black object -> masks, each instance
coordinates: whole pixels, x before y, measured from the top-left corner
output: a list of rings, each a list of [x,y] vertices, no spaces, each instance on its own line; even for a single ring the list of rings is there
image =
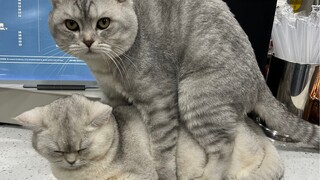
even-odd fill
[[[54,84],[36,84],[30,83],[32,84],[25,84],[24,83],[23,88],[29,88],[33,89],[36,88],[38,90],[81,90],[94,89],[98,89],[98,86],[94,85],[75,84],[58,84],[60,83]]]
[[[85,85],[37,85],[37,90],[84,90],[86,89]]]
[[[264,68],[267,62],[267,58],[269,45],[273,23],[276,5],[277,0],[224,0],[228,5],[231,11],[235,16],[235,17],[241,26],[248,36],[254,50],[260,70],[263,71]]]
[[[286,61],[283,60],[276,57],[272,56],[270,63],[269,71],[266,82],[274,97],[277,97],[277,95],[281,79],[283,76],[285,72]]]
[[[83,91],[86,90],[87,87],[84,85],[63,85],[59,84],[61,85],[47,84],[37,84],[36,86],[30,85],[23,85],[23,88],[37,88],[37,90],[54,90],[69,91],[67,90],[74,91],[79,90]]]

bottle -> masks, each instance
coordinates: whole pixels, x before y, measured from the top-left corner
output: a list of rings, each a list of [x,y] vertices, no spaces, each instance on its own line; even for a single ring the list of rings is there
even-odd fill
[[[318,66],[316,67],[311,83],[312,81],[312,88],[305,106],[303,117],[303,119],[304,119],[312,123],[319,125],[320,117],[319,118],[320,110],[320,67]]]
[[[293,12],[296,12],[294,13],[298,12],[298,11],[300,8],[302,4],[303,0],[288,0],[287,3],[293,8]]]

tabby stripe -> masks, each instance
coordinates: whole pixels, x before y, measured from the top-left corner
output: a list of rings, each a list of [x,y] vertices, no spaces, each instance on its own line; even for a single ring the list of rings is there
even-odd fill
[[[87,14],[90,14],[90,10],[91,6],[95,4],[94,1],[90,1],[90,2],[87,9],[86,10],[85,17],[87,17]]]
[[[175,118],[174,116],[173,118],[174,114],[173,116],[172,114],[172,118],[169,118],[168,121],[158,122],[151,123],[148,125],[151,132],[158,130],[161,130],[166,128],[167,127],[171,127],[179,125],[177,124],[179,123],[174,120]]]
[[[80,13],[81,11],[81,6],[79,5],[79,1],[75,1],[74,4],[79,10]]]
[[[218,112],[214,111],[212,112],[205,112],[200,114],[200,113],[189,114],[189,116],[182,114],[182,120],[186,122],[188,128],[198,127],[199,126],[203,124],[207,123],[207,125],[214,124],[221,124],[232,123],[236,121],[239,117],[234,113],[229,111],[223,112],[225,111]]]
[[[215,141],[210,141],[212,142],[204,145],[205,147],[205,151],[209,154],[220,154],[222,149],[224,148],[222,147],[226,148],[226,146],[230,145],[234,142],[234,138],[226,138],[222,139],[218,139]],[[232,148],[232,147],[233,146],[229,147]]]
[[[317,130],[315,126],[312,126],[311,129],[307,127],[303,129],[303,132],[309,132],[307,137],[306,142],[312,142],[314,139],[314,137],[317,137]]]
[[[176,146],[176,138],[175,138],[171,145],[163,146],[158,147],[160,152],[161,153],[172,152],[172,151]]]
[[[173,110],[173,107],[167,106],[163,106],[161,107],[153,108],[148,114],[151,116],[149,117],[155,116],[155,115],[160,113],[161,112],[165,112],[165,113],[169,112],[170,113],[170,117],[173,116],[174,116],[178,113],[171,110]],[[171,117],[170,119],[172,119]]]
[[[162,129],[158,129],[151,132],[149,133],[151,133],[153,138],[154,138],[153,141],[160,142],[168,142],[166,141],[170,139],[173,140],[176,138],[177,134],[177,127],[178,127],[175,123],[174,125],[170,124],[169,124],[165,130],[162,126]]]

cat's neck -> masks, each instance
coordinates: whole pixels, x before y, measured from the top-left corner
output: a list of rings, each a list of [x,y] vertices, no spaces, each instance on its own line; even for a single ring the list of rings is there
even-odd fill
[[[97,162],[102,163],[106,165],[110,165],[117,157],[117,156],[119,149],[120,137],[118,129],[118,125],[119,126],[116,120],[114,119],[112,119],[112,123],[113,127],[112,127],[114,131],[113,140],[111,145],[109,149],[103,157],[103,158],[97,160]]]
[[[90,69],[93,73],[108,74],[112,74],[113,70],[114,68],[115,70],[115,65],[113,63],[111,59],[106,59],[102,57],[94,57],[96,58],[88,59],[83,58],[88,65]]]

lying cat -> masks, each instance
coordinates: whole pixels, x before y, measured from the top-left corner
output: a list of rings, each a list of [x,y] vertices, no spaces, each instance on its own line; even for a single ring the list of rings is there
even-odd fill
[[[293,140],[303,142],[319,148],[320,127],[308,123],[288,112],[285,107],[272,96],[258,67],[252,47],[246,35],[223,0],[52,0],[53,8],[49,18],[49,27],[54,38],[59,47],[66,52],[85,61],[95,77],[101,89],[106,96],[105,102],[114,107],[118,105],[132,103],[141,113],[145,124],[150,135],[151,151],[160,179],[172,180],[176,179],[176,148],[179,124],[184,125],[186,129],[216,164],[213,166],[218,166],[221,158],[225,156],[231,156],[234,146],[238,123],[245,121],[248,112],[254,111],[264,119],[269,128],[276,130],[283,134],[288,134]],[[224,176],[216,172],[216,176]]]
[[[89,100],[81,95],[75,95],[57,100],[48,105],[35,108],[20,115],[16,118],[21,124],[32,129],[33,133],[32,143],[35,150],[50,162],[53,174],[58,180],[154,180],[158,179],[154,162],[150,153],[149,135],[138,111],[132,106],[120,106],[114,109],[113,114],[111,106]],[[177,147],[177,157],[178,179],[185,180],[202,179],[218,180],[213,173],[217,170],[222,171],[225,179],[267,180],[280,179],[283,173],[283,166],[276,150],[254,122],[249,119],[245,122],[239,122],[236,128],[234,149],[231,156],[225,156],[219,160],[219,166],[212,166],[205,152],[184,128],[180,126]]]

